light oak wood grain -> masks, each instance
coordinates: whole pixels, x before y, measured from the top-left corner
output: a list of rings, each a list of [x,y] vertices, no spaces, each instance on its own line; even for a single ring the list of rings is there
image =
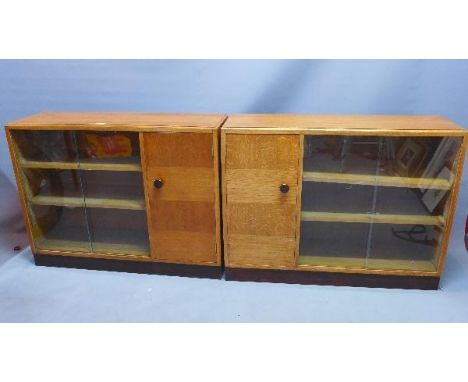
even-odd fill
[[[464,133],[463,128],[448,120],[439,116],[388,115],[318,115],[284,114],[239,114],[235,115],[230,115],[222,129],[233,130],[248,128],[259,129],[274,129],[282,131],[284,133],[288,131],[299,130],[305,131],[310,130],[340,130],[344,129],[351,130],[355,129],[374,130],[374,134],[379,135],[385,130],[420,130],[422,131],[433,130],[443,131],[444,133],[455,132]]]
[[[35,161],[31,161],[23,159],[19,163],[22,168],[37,169],[58,169],[81,170],[111,171],[120,171],[141,172],[141,164],[125,163],[96,163],[81,161],[83,162],[55,162]]]
[[[129,199],[105,198],[85,197],[87,198],[79,197],[74,197],[44,196],[35,196],[30,198],[30,203],[37,205],[48,205],[59,206],[76,207],[99,208],[125,209],[134,210],[145,210],[145,203],[143,199]]]
[[[178,230],[185,231],[211,233],[214,240],[215,220],[214,201],[210,202],[194,202],[190,200],[167,201],[165,200],[161,201],[153,197],[150,201],[149,213],[152,220],[152,226],[156,232],[167,231],[174,231]]]
[[[10,156],[15,176],[16,182],[18,189],[18,194],[21,207],[28,237],[32,252],[34,252],[36,248],[35,245],[35,237],[42,236],[42,232],[35,228],[30,213],[27,200],[27,195],[24,186],[28,182],[25,182],[24,175],[21,170],[18,163],[21,158],[21,155],[13,139],[12,135],[10,131],[6,131],[6,135],[7,139]]]
[[[466,135],[466,131],[460,130],[437,130],[433,129],[424,131],[420,130],[391,130],[393,129],[384,130],[366,129],[331,129],[317,128],[313,129],[293,128],[288,129],[285,131],[277,128],[273,128],[248,128],[226,129],[224,130],[230,135],[246,135],[250,134],[255,135],[259,135],[263,134],[268,135],[282,135],[287,134],[292,135],[325,136],[353,136],[358,137],[363,136],[370,137],[374,137],[378,136],[383,137],[418,137],[422,134],[426,137],[460,137]]]
[[[170,260],[155,260],[148,255],[144,255],[140,254],[133,255],[125,253],[120,253],[117,251],[113,253],[96,253],[84,250],[78,251],[69,251],[64,249],[60,250],[37,249],[35,253],[49,255],[78,257],[93,258],[116,260],[128,261],[149,262],[168,263],[173,264],[191,264],[196,265],[196,263],[189,263],[186,261],[180,261],[176,259]],[[216,263],[206,262],[201,265],[210,266],[220,266]]]
[[[220,149],[220,129],[214,131],[212,135],[213,143],[213,171],[215,195],[215,235],[216,239],[215,246],[215,250],[217,259],[216,264],[222,265],[223,261],[223,242],[221,234],[222,230],[221,207],[221,172]]]
[[[296,241],[294,237],[272,236],[247,235],[233,234],[229,233],[227,241],[228,253],[228,266],[235,267],[256,266],[270,266],[274,268],[279,268],[289,266],[293,266],[295,262],[294,251],[295,251]]]
[[[226,169],[230,170],[241,169],[250,169],[263,170],[268,169],[277,171],[287,169],[297,171],[298,160],[297,151],[299,143],[297,137],[285,135],[281,136],[274,136],[262,135],[254,136],[232,135],[225,141],[227,153],[226,158]]]
[[[335,222],[358,223],[369,223],[392,224],[416,224],[436,226],[444,226],[445,220],[443,216],[410,215],[394,214],[377,214],[355,213],[343,213],[319,212],[303,211],[301,214],[301,221],[324,222]]]
[[[292,163],[286,164],[290,154],[274,153],[274,137],[288,137],[297,136],[303,140],[303,134],[316,135],[357,135],[432,136],[466,136],[466,131],[446,120],[436,117],[425,117],[385,116],[360,118],[353,116],[342,119],[338,116],[322,119],[306,118],[298,123],[287,116],[279,117],[280,122],[276,123],[276,116],[259,120],[252,124],[251,116],[245,116],[245,125],[229,118],[222,129],[224,162],[222,167],[224,182],[223,212],[224,216],[225,256],[227,266],[232,266],[230,254],[232,250],[230,226],[236,229],[236,234],[255,236],[268,231],[267,226],[261,218],[253,216],[248,207],[240,208],[241,204],[271,205],[272,194],[268,194],[268,178],[278,180],[273,173],[267,170],[275,170],[275,161],[282,162],[284,167],[294,169]],[[261,249],[252,250],[250,260],[248,250],[243,249],[240,259],[235,262],[235,267],[252,268],[262,268],[354,273],[424,276],[440,275],[434,262],[395,261],[378,259],[368,259],[368,264],[357,263],[350,259],[344,267],[340,259],[317,265],[299,264],[276,266],[271,260],[255,262],[254,258]],[[304,181],[339,183],[448,190],[457,185],[448,180],[440,179],[361,175],[303,172]],[[447,224],[443,216],[399,215],[381,214],[374,216],[363,214],[346,214],[334,215],[325,212],[307,216],[311,221],[346,221],[352,223],[409,224],[421,224],[434,225],[443,228]],[[296,228],[296,255],[298,254],[299,238],[297,234],[301,224],[300,201],[302,181],[294,191],[297,199]],[[273,231],[287,232],[285,226],[273,224]],[[232,221],[242,219],[246,221],[233,225]],[[270,143],[262,146],[262,136]],[[298,174],[301,170],[302,159],[297,166]],[[240,179],[245,179],[244,189],[241,185]],[[230,156],[230,151],[238,150],[235,155]],[[276,221],[276,212],[270,219]],[[312,119],[318,124],[310,124]],[[248,136],[255,138],[249,142]],[[243,147],[245,153],[238,147]]]
[[[226,219],[229,223],[229,230],[230,234],[263,235],[291,237],[295,237],[296,229],[293,223],[296,217],[296,204],[290,204],[285,205],[281,204],[263,204],[254,202],[252,203],[237,203],[227,210]]]
[[[92,130],[99,131],[112,129],[122,131],[168,131],[175,130],[179,132],[184,131],[207,131],[215,129],[221,126],[226,117],[224,114],[198,114],[152,113],[102,112],[45,112],[36,114],[14,121],[8,123],[6,128],[17,129],[69,130]]]
[[[403,276],[407,275],[414,276],[432,276],[430,277],[438,276],[438,272],[434,270],[399,269],[382,267],[378,268],[366,268],[365,266],[359,267],[359,265],[351,260],[349,265],[338,264],[334,265],[325,264],[323,265],[310,265],[306,264],[302,265],[284,266],[279,267],[275,265],[249,264],[246,263],[233,265],[226,265],[230,267],[252,269],[269,269],[294,270],[314,272],[349,273],[383,275],[390,275]]]
[[[380,259],[368,259],[362,258],[342,257],[320,256],[298,256],[298,268],[303,269],[311,266],[318,267],[341,267],[354,268],[385,269],[391,270],[393,269],[416,271],[436,272],[436,267],[432,262],[427,260],[402,260]]]
[[[162,133],[157,136],[157,139],[152,139],[151,148],[154,152],[154,155],[150,155],[147,160],[146,166],[153,168],[169,167],[170,168],[184,168],[193,170],[195,168],[202,168],[213,169],[213,154],[216,147],[213,147],[213,134],[209,133],[202,134],[196,133],[182,133],[178,134]]]
[[[318,172],[304,172],[302,177],[303,181],[348,184],[397,187],[436,189],[448,190],[451,186],[451,182],[449,180],[437,178],[419,178],[395,176],[373,175],[350,174],[340,173]]]
[[[215,181],[213,173],[213,167],[201,168],[203,167],[158,167],[146,166],[146,177],[150,186],[148,190],[151,199],[162,201],[176,201],[180,200],[189,201],[210,202],[214,205],[215,197]],[[155,179],[160,179],[164,182],[164,186],[158,190],[152,185]]]
[[[295,263],[297,264],[297,260],[300,252],[300,246],[301,234],[300,236],[301,228],[301,221],[302,199],[302,194],[303,182],[301,181],[303,178],[303,172],[304,165],[303,160],[304,146],[304,142],[305,138],[302,134],[299,138],[299,142],[298,155],[299,160],[298,169],[298,181],[296,201],[296,230],[295,234],[296,238],[295,259]]]
[[[240,136],[228,135],[224,139],[223,181],[225,185],[225,208],[224,215],[225,235],[225,262],[230,266],[240,266],[248,264],[265,265],[280,267],[294,264],[296,243],[297,198],[299,155],[299,138],[295,136]],[[290,188],[288,193],[281,193],[279,188],[282,183],[287,183]]]
[[[115,256],[140,256],[149,257],[149,248],[143,244],[121,244],[97,242],[93,242],[92,244],[88,241],[57,240],[47,239],[43,238],[38,240],[37,245],[38,249],[50,251],[79,252],[87,252],[91,253],[91,248],[97,253],[111,253]]]
[[[203,232],[185,231],[181,230],[179,226],[177,231],[172,231],[166,230],[156,234],[157,239],[154,243],[155,248],[151,250],[157,254],[153,258],[163,262],[194,264],[218,264],[217,257],[215,251],[215,244],[216,240],[214,231],[209,233]]]
[[[278,170],[271,169],[267,170],[262,169],[258,170],[254,169],[226,169],[224,181],[226,182],[227,203],[248,203],[271,204],[297,204],[298,170],[296,166],[296,169]],[[287,193],[280,193],[280,187],[283,183],[288,184],[290,188]]]
[[[215,203],[218,190],[215,180],[214,145],[213,133],[141,133],[141,150],[145,184],[145,193],[152,258],[158,261],[167,261],[189,263],[219,263],[220,257],[217,252],[217,232],[216,207]],[[164,186],[157,190],[153,185],[153,181],[158,178],[163,180]]]
[[[463,170],[465,162],[465,157],[468,146],[468,135],[464,137],[456,161],[456,167],[455,180],[453,185],[448,203],[448,208],[446,216],[445,232],[444,233],[442,242],[440,246],[438,257],[438,274],[441,275],[445,264],[445,260],[447,253],[448,245],[451,233],[456,207],[457,199],[459,195]]]

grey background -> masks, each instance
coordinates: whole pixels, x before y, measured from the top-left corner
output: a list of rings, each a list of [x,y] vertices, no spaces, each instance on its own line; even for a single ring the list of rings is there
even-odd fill
[[[463,60],[111,60],[0,60],[0,124],[40,111],[123,111],[257,113],[401,114],[436,114],[444,116],[463,126],[468,127],[468,61]],[[15,245],[27,246],[12,170],[4,134],[0,136],[0,321],[468,321],[468,255],[463,246],[464,220],[468,210],[467,167],[464,173],[453,232],[450,242],[446,268],[439,291],[427,292],[357,288],[245,283],[35,267],[28,248],[16,254],[11,248]]]

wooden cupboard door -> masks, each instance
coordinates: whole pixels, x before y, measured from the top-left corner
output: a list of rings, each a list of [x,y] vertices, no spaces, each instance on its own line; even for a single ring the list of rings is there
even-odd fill
[[[218,259],[216,239],[218,214],[216,204],[218,197],[218,183],[216,163],[217,163],[217,133],[174,133],[141,133],[143,151],[142,157],[145,185],[150,243],[152,257],[156,260],[178,263],[219,263]],[[158,179],[162,181],[162,186],[157,188],[154,183]]]
[[[295,135],[259,135],[225,134],[225,147],[224,177],[225,187],[225,218],[226,262],[229,267],[258,266],[282,267],[295,265],[296,233],[297,228],[299,167],[299,157],[300,137]],[[287,184],[290,190],[284,193],[279,189],[282,184]]]

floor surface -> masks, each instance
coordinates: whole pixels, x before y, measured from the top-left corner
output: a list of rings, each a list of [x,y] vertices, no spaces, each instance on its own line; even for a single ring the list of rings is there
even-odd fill
[[[439,291],[397,290],[324,286],[310,286],[195,279],[176,277],[42,267],[33,265],[31,252],[27,248],[0,266],[0,321],[5,322],[383,322],[468,322],[468,253],[450,254]]]
[[[464,220],[468,210],[467,185],[462,184],[456,216],[440,290],[430,291],[323,286],[311,286],[196,279],[177,277],[45,267],[35,267],[29,247],[19,252],[12,251],[15,245],[25,246],[27,242],[18,208],[16,195],[1,206],[4,219],[0,225],[0,322],[468,322],[468,256],[463,243]]]

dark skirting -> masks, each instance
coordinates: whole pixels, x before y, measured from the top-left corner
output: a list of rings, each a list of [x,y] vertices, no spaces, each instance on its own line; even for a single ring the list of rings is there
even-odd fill
[[[429,290],[437,290],[440,278],[436,276],[406,276],[367,274],[323,272],[311,271],[276,270],[270,269],[257,269],[225,268],[225,280],[238,281],[273,282],[295,284],[306,284],[348,286],[383,288],[418,289]]]
[[[177,276],[201,278],[220,279],[222,275],[222,270],[220,266],[189,265],[183,264],[162,263],[152,262],[96,258],[89,258],[69,256],[55,255],[34,254],[35,264],[41,266],[47,266],[73,268],[95,270],[100,270],[124,272],[148,274],[156,274]]]

